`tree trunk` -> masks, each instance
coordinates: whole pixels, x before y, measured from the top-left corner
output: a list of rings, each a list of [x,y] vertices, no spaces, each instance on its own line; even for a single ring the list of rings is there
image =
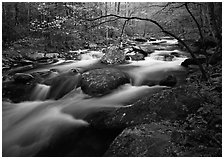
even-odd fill
[[[15,11],[15,15],[14,19],[15,21],[15,25],[18,25],[19,24],[18,17],[19,10],[18,7],[18,3],[15,3],[14,6]]]
[[[109,30],[106,24],[106,39],[107,39],[106,41],[106,44],[108,45],[107,41],[108,41],[108,37],[109,37]],[[107,15],[107,12],[108,12],[108,8],[107,8],[107,2],[105,2],[105,17]],[[107,20],[107,18],[106,19]],[[106,23],[107,24],[107,23]]]
[[[117,2],[115,2],[114,11],[115,15],[117,12]]]
[[[209,2],[207,3],[208,11],[208,18],[209,24],[212,34],[212,35],[215,40],[217,44],[220,44],[221,40],[221,34],[219,33],[219,29],[216,21],[215,12],[214,4],[213,2]]]
[[[120,3],[122,2],[118,2],[117,9],[117,14],[121,13],[120,12]]]
[[[6,22],[6,11],[4,3],[3,3],[2,7],[3,11],[3,16],[2,14],[3,20],[3,22]]]

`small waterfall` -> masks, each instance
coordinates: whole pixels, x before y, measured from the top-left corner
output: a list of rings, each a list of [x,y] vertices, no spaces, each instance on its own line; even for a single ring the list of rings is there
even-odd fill
[[[70,129],[78,129],[79,127],[88,126],[88,123],[82,120],[73,118],[71,115],[61,112],[61,109],[64,104],[62,102],[48,101],[34,101],[30,102],[24,102],[16,104],[10,103],[3,103],[3,107],[10,107],[10,109],[5,109],[3,113],[3,124],[2,133],[3,137],[2,141],[3,147],[2,152],[3,150],[3,156],[13,156],[11,157],[20,156],[33,156],[37,153],[44,147],[49,145],[52,140],[59,134]]]
[[[105,97],[97,98],[86,98],[87,95],[83,94],[82,92],[73,90],[66,96],[59,100],[34,101],[18,103],[19,104],[4,102],[3,106],[3,156],[34,156],[44,147],[49,145],[51,141],[58,137],[61,133],[70,129],[75,129],[75,131],[79,131],[79,128],[88,126],[88,123],[82,120],[85,116],[91,113],[102,110],[114,109],[120,107],[127,106],[131,100],[141,97],[147,94],[151,94],[156,91],[167,88],[163,86],[158,86],[152,87],[144,86],[138,87],[128,84],[121,87]],[[79,95],[77,96],[74,99],[74,95]]]
[[[37,84],[36,87],[35,87],[30,99],[34,101],[35,100],[45,100],[49,92],[50,88],[51,87],[43,84]]]
[[[3,113],[2,111],[3,121],[2,133],[3,156],[34,156],[42,149],[57,137],[59,137],[60,133],[74,128],[78,133],[80,127],[85,127],[89,125],[83,119],[88,115],[94,112],[122,107],[130,106],[135,101],[144,96],[148,96],[167,87],[158,85],[150,87],[143,84],[149,81],[159,81],[171,74],[177,75],[178,80],[185,79],[186,70],[180,65],[184,58],[177,58],[173,61],[166,62],[166,61],[155,60],[154,57],[158,56],[157,52],[141,61],[130,61],[130,63],[117,66],[116,67],[130,76],[133,81],[133,85],[127,84],[120,87],[109,94],[98,98],[91,98],[79,88],[81,75],[72,73],[73,74],[66,73],[66,71],[79,68],[81,71],[100,67],[98,56],[99,58],[102,54],[98,52],[95,52],[91,55],[83,55],[83,60],[59,65],[52,65],[47,68],[39,69],[35,70],[42,71],[52,69],[56,69],[59,73],[53,71],[50,77],[53,81],[50,86],[42,84],[37,84],[30,98],[35,101],[16,103],[3,102]]]

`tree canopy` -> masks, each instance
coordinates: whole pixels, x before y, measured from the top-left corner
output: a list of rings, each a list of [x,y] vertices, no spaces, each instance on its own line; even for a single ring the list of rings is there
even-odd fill
[[[85,2],[87,3],[75,2],[4,2],[2,7],[3,19],[3,46],[8,43],[27,37],[35,37],[42,38],[46,48],[51,48],[58,51],[67,49],[80,48],[87,42],[99,42],[111,38],[115,39],[119,37],[122,31],[124,36],[154,36],[158,37],[164,35],[159,28],[149,21],[139,21],[139,19],[131,19],[127,21],[123,31],[122,27],[125,21],[126,20],[118,17],[107,17],[107,15],[111,14],[124,17],[137,17],[155,20],[159,24],[166,30],[176,35],[181,38],[188,39],[200,39],[200,32],[205,36],[216,35],[221,32],[221,3],[205,3],[159,2],[143,2],[139,3],[131,2]],[[89,21],[89,19],[97,18],[97,17],[105,16],[105,18],[101,18],[96,21]],[[198,33],[198,26],[202,30]],[[199,25],[195,24],[195,20]]]

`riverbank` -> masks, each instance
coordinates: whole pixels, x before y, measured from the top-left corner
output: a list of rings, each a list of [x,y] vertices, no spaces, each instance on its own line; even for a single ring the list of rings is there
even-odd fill
[[[118,135],[104,155],[108,157],[160,157],[164,156],[187,157],[213,157],[222,156],[222,107],[221,74],[221,62],[215,66],[211,66],[209,72],[212,75],[210,83],[205,81],[199,81],[200,77],[200,72],[195,72],[188,75],[187,82],[186,84],[175,88],[164,90],[149,97],[145,96],[133,104],[131,107],[121,108],[108,113],[102,112],[87,118],[87,121],[96,127],[103,128],[124,128],[123,132]]]

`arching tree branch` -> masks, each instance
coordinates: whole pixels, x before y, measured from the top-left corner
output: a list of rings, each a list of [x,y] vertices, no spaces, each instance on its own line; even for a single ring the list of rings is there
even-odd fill
[[[117,20],[121,18],[113,18],[115,19],[106,20],[95,25],[91,26],[88,28],[86,29],[90,29],[98,26],[108,22],[112,22]]]
[[[202,77],[207,80],[208,78],[206,73],[203,67],[197,60],[192,50],[187,46],[185,42],[178,37],[172,33],[166,30],[156,21],[148,18],[134,17],[130,17],[120,16],[112,14],[108,14],[110,15],[101,16],[96,18],[90,19],[85,19],[88,21],[93,21],[108,17],[116,17],[122,19],[130,20],[134,19],[148,21],[152,22],[154,24],[161,29],[162,32],[173,37],[179,41],[187,50],[191,55],[192,57],[197,63],[199,67],[202,74]]]

